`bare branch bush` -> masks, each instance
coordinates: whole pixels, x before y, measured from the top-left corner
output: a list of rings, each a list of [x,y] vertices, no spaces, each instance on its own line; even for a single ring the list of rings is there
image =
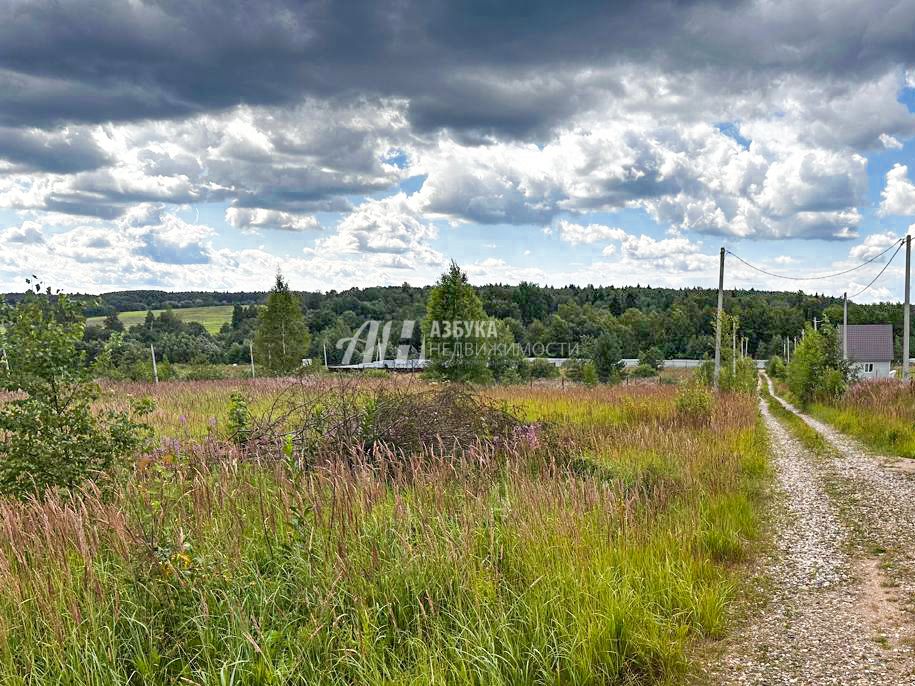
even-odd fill
[[[371,462],[380,455],[402,460],[412,456],[434,453],[439,456],[459,457],[483,446],[507,446],[520,439],[522,424],[511,406],[475,393],[472,388],[458,384],[429,385],[396,380],[372,381],[343,378],[330,383],[304,375],[294,380],[278,394],[267,411],[254,421],[244,448],[257,456],[280,453],[302,465],[326,464],[342,460],[351,464]]]

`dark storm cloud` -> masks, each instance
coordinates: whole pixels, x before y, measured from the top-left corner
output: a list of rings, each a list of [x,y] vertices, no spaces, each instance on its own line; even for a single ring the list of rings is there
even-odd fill
[[[181,116],[243,104],[283,104],[307,96],[344,98],[369,94],[407,98],[412,122],[420,129],[448,128],[468,136],[507,135],[524,137],[543,130],[577,108],[572,93],[586,99],[588,90],[563,81],[563,69],[598,68],[625,62],[654,64],[666,70],[721,69],[732,73],[792,71],[863,77],[892,63],[912,63],[915,7],[912,3],[831,3],[825,8],[808,3],[771,4],[653,1],[637,3],[516,1],[499,3],[404,0],[397,2],[331,2],[176,0],[137,3],[103,0],[77,2],[4,0],[0,13],[0,122],[12,126],[51,126],[66,122],[98,122]]]
[[[39,171],[55,173],[71,173],[100,168],[110,162],[108,155],[98,147],[91,137],[83,131],[75,131],[71,133],[49,133],[33,130],[21,130],[4,127],[0,129],[0,162],[5,161],[9,164],[10,171],[17,172]]]

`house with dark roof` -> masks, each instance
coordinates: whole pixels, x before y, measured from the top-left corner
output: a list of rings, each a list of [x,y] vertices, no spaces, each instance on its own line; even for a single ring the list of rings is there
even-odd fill
[[[860,379],[876,379],[890,377],[893,358],[893,330],[891,324],[870,324],[866,325],[848,325],[847,356],[857,374]],[[840,346],[844,346],[844,335],[843,326],[839,325],[839,340]]]

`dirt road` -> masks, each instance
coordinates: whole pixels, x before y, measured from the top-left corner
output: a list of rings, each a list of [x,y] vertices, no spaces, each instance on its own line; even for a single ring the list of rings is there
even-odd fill
[[[869,453],[864,447],[807,416],[799,414],[826,439],[835,452],[830,455],[815,455],[800,444],[761,402],[761,410],[770,433],[777,487],[772,548],[759,564],[752,581],[762,598],[749,612],[749,618],[705,675],[709,684],[915,684],[915,617],[910,610],[915,594],[915,475],[907,464]]]

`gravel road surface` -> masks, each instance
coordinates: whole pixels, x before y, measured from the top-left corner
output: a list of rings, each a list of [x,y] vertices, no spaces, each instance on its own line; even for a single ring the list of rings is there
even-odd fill
[[[773,416],[763,400],[760,407],[770,435],[776,479],[775,510],[772,525],[774,544],[752,573],[759,600],[748,611],[748,616],[703,677],[708,684],[915,684],[915,616],[911,611],[915,597],[915,474],[907,464],[870,453],[863,446],[806,415],[800,415],[835,448],[835,455],[822,456],[811,453]]]

